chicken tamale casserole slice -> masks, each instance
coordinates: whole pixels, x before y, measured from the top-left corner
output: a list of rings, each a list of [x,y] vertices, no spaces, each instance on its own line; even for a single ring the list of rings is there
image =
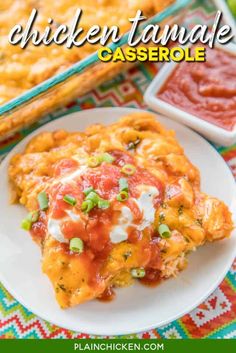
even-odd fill
[[[150,114],[144,112],[123,117],[120,121],[110,126],[96,125],[90,126],[83,132],[70,133],[63,130],[41,133],[30,141],[23,152],[14,156],[9,167],[9,175],[14,201],[23,204],[28,210],[28,215],[22,222],[22,227],[29,232],[42,251],[42,270],[49,278],[54,288],[57,301],[62,308],[68,308],[95,298],[108,299],[114,295],[113,288],[131,285],[136,279],[145,284],[155,284],[164,279],[175,276],[186,267],[188,253],[203,244],[228,237],[233,227],[230,211],[223,202],[200,191],[200,177],[198,169],[193,166],[176,140],[174,132],[167,130]]]

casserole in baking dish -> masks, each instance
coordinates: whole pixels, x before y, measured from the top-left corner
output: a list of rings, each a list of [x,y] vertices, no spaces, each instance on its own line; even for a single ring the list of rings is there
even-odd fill
[[[87,92],[99,84],[111,78],[122,70],[130,67],[131,63],[100,63],[95,53],[96,47],[87,45],[80,48],[67,49],[63,46],[51,45],[47,47],[43,46],[34,47],[31,43],[23,50],[18,46],[13,46],[8,43],[7,35],[12,27],[17,23],[25,24],[34,6],[38,9],[39,15],[35,26],[40,29],[46,26],[48,17],[52,17],[55,25],[69,22],[73,17],[79,5],[84,11],[81,25],[87,29],[94,23],[102,25],[119,25],[122,33],[126,32],[129,28],[128,18],[134,16],[139,7],[149,19],[149,23],[157,24],[171,23],[173,17],[187,6],[190,0],[179,0],[175,1],[169,0],[162,1],[158,0],[143,1],[131,0],[124,2],[116,1],[100,1],[96,0],[84,1],[60,1],[53,5],[49,2],[41,1],[36,2],[25,0],[19,2],[9,0],[0,4],[0,77],[0,140],[4,138],[15,131],[35,121],[45,114],[60,106],[64,105],[73,99]],[[159,12],[167,7],[164,12]],[[121,45],[126,45],[124,40]]]
[[[8,35],[11,29],[17,24],[26,24],[33,8],[38,9],[38,16],[33,27],[43,33],[48,24],[47,20],[52,17],[55,28],[61,24],[69,25],[73,18],[78,7],[82,9],[83,13],[81,17],[80,24],[86,33],[92,25],[97,24],[102,27],[115,25],[120,28],[121,33],[125,33],[129,28],[130,25],[129,18],[134,17],[138,9],[142,9],[145,16],[150,17],[170,4],[174,0],[149,0],[145,1],[135,0],[122,1],[114,0],[82,0],[78,1],[74,0],[67,1],[61,0],[55,2],[24,0],[20,1],[6,0],[0,6],[0,22],[1,34],[0,51],[1,55],[0,62],[0,75],[1,79],[0,90],[0,105],[22,93],[50,77],[64,70],[76,62],[82,59],[96,50],[96,46],[88,44],[79,48],[68,49],[63,46],[52,44],[48,46],[43,45],[35,46],[31,43],[23,50],[18,46],[11,45],[8,41]]]

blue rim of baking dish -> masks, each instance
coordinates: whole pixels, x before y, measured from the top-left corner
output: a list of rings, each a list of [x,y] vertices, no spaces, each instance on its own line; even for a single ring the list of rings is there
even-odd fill
[[[69,68],[62,72],[46,80],[27,91],[19,96],[0,106],[0,115],[6,114],[13,110],[14,110],[36,98],[38,96],[48,91],[54,87],[72,77],[77,74],[79,74],[93,65],[99,62],[97,51],[93,53],[84,59],[74,64]],[[175,14],[190,4],[191,0],[177,0],[174,4],[168,7],[163,11],[159,13],[145,22],[141,27],[140,25],[140,30],[148,24],[155,24],[162,21]],[[125,33],[117,44],[113,43],[107,46],[113,50],[127,43],[129,32]]]

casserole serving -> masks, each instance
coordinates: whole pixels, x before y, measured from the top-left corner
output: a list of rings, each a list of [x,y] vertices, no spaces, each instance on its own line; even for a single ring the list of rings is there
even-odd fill
[[[233,227],[230,211],[224,203],[200,191],[200,176],[196,167],[189,161],[180,145],[176,141],[173,131],[168,131],[149,114],[145,112],[127,116],[116,123],[107,127],[100,125],[89,126],[84,133],[69,133],[63,130],[52,132],[45,132],[33,138],[22,153],[13,157],[9,169],[10,180],[13,188],[13,201],[17,201],[26,206],[30,213],[22,222],[23,228],[30,231],[34,240],[42,247],[42,268],[53,284],[58,302],[63,309],[95,298],[106,299],[113,297],[113,288],[132,284],[135,278],[146,284],[153,285],[164,279],[177,275],[187,265],[187,254],[203,244],[228,237]]]

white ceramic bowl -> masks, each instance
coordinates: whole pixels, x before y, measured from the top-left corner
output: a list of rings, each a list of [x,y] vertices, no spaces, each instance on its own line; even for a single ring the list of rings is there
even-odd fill
[[[203,135],[210,140],[218,144],[222,145],[227,146],[231,145],[236,142],[236,125],[232,131],[221,128],[202,119],[177,107],[168,103],[157,97],[157,94],[171,75],[175,69],[178,64],[174,62],[170,62],[165,64],[157,74],[149,86],[145,93],[144,98],[145,101],[153,110],[163,114],[192,128]],[[232,44],[221,46],[217,45],[217,47],[230,53],[236,56],[236,45]]]

